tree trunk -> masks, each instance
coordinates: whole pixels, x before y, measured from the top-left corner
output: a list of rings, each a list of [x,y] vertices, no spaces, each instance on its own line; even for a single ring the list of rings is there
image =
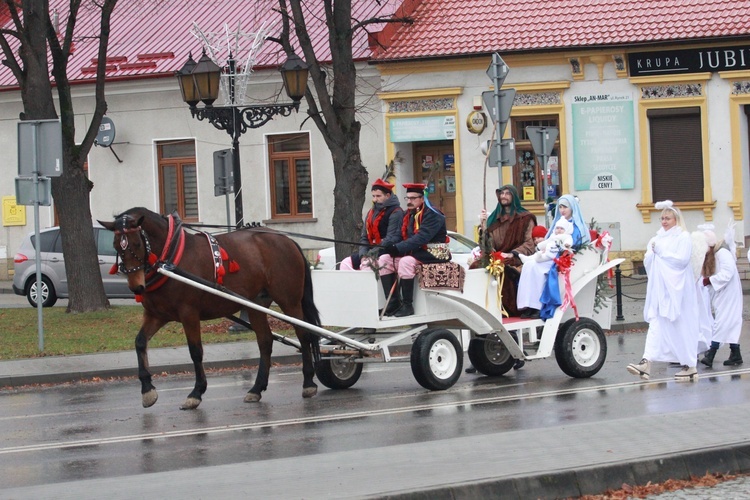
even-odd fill
[[[66,159],[63,174],[52,181],[52,192],[61,230],[63,254],[67,256],[65,261],[69,290],[69,299],[67,312],[84,312],[100,310],[109,307],[109,302],[105,294],[99,266],[97,247],[92,228],[92,218],[90,210],[89,195],[92,184],[84,174],[82,162],[70,157],[69,146],[64,145]]]
[[[335,239],[340,242],[349,241],[358,241],[360,236],[363,224],[362,213],[363,199],[365,199],[368,182],[368,172],[362,164],[359,143],[359,123],[355,122],[357,126],[355,131],[348,135],[342,147],[332,149],[335,180],[334,195],[334,212],[332,221]],[[335,248],[337,263],[357,250],[356,246],[346,243],[336,243]]]

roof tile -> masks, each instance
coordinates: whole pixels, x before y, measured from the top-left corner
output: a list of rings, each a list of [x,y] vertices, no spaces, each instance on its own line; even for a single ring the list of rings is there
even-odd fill
[[[723,36],[750,37],[750,0],[534,0],[423,0],[413,14],[414,24],[401,26],[395,32],[387,50],[376,53],[374,58],[381,61],[414,59],[465,54],[468,47],[474,53],[526,51],[546,48],[555,49],[581,48],[642,43],[655,40],[672,41],[684,41]],[[495,37],[484,37],[483,33],[501,33]]]

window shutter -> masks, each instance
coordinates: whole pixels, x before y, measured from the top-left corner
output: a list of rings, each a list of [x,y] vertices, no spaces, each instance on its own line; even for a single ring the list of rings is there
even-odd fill
[[[673,109],[656,109],[647,111],[650,131],[652,191],[654,202],[668,199],[676,202],[703,201],[703,172],[700,107]]]

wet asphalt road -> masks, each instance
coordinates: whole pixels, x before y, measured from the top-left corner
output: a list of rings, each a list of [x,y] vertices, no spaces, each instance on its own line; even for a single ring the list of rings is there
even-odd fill
[[[301,399],[301,374],[297,366],[273,367],[271,383],[260,404],[242,403],[255,372],[213,372],[208,375],[209,388],[199,409],[190,412],[177,409],[192,388],[192,376],[170,376],[156,378],[160,399],[151,409],[141,408],[139,382],[135,379],[0,391],[0,454],[4,466],[0,469],[1,499],[13,488],[101,478],[144,475],[156,472],[195,469],[197,474],[205,467],[304,456],[319,462],[331,453],[471,437],[529,429],[539,430],[539,441],[528,445],[541,446],[563,428],[574,428],[579,424],[674,413],[736,405],[750,400],[750,369],[728,369],[719,364],[695,383],[677,384],[671,379],[677,368],[656,364],[651,382],[640,383],[624,367],[640,356],[645,336],[642,332],[608,336],[609,354],[603,370],[592,379],[571,379],[561,372],[553,358],[528,363],[525,368],[494,379],[466,374],[448,391],[428,392],[415,383],[408,364],[374,364],[366,366],[363,376],[351,390],[333,391],[321,387],[315,399]],[[445,467],[461,469],[460,457],[445,449]],[[513,450],[497,450],[504,461],[513,459]],[[283,485],[264,487],[284,498]],[[716,360],[728,354],[721,351]]]

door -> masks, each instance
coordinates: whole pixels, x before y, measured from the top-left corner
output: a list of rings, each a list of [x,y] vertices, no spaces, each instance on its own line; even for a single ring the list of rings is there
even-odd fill
[[[435,141],[431,142],[414,143],[414,176],[415,182],[426,183],[429,194],[429,200],[432,205],[442,211],[446,217],[447,230],[456,231],[457,226],[456,205],[456,175],[453,145],[453,141]]]

